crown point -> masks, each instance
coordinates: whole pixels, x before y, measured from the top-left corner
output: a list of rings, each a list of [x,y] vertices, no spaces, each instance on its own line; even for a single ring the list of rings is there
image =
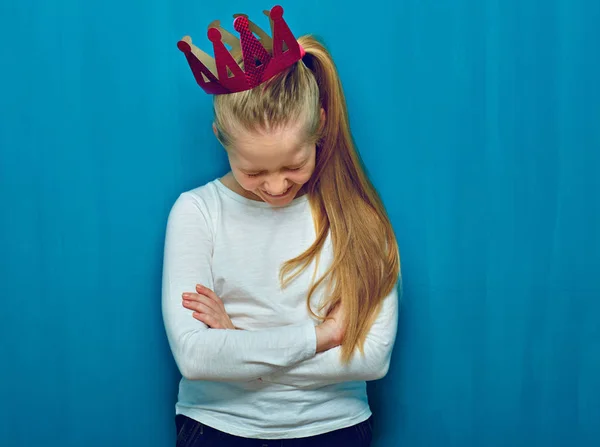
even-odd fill
[[[234,21],[234,28],[237,32],[241,33],[242,31],[249,30],[249,22],[247,17],[242,16],[238,16]]]
[[[208,31],[208,37],[210,41],[214,43],[222,41],[221,40],[221,36],[222,38],[220,31],[216,28],[210,28]]]
[[[271,19],[275,20],[280,19],[283,17],[283,8],[279,5],[272,7],[270,14]]]
[[[186,41],[182,40],[180,40],[177,44],[178,49],[184,53],[188,53],[191,52],[191,48],[190,44]]]

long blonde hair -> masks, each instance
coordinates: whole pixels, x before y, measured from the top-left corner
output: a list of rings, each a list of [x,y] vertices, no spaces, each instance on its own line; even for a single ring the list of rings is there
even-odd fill
[[[312,36],[303,36],[298,40],[307,53],[304,58],[285,72],[253,90],[227,95],[217,95],[214,99],[215,124],[219,140],[226,148],[232,141],[235,130],[239,125],[243,129],[267,129],[288,124],[299,118],[305,119],[307,136],[317,142],[315,171],[307,184],[307,188],[317,236],[313,244],[302,254],[284,263],[281,269],[282,288],[288,284],[314,261],[318,264],[319,255],[329,234],[331,238],[334,258],[332,264],[322,276],[314,281],[308,293],[307,304],[311,313],[317,317],[342,302],[345,313],[345,333],[342,345],[342,360],[348,362],[357,348],[362,352],[365,339],[380,309],[383,300],[396,286],[400,272],[399,252],[393,229],[381,200],[366,174],[351,135],[344,94],[334,62],[325,47]],[[326,296],[315,314],[310,305],[311,295],[326,280]],[[320,126],[320,107],[326,111],[325,126]]]

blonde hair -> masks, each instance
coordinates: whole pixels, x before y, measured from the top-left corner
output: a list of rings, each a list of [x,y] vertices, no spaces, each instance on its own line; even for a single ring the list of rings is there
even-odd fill
[[[352,139],[344,94],[334,62],[325,47],[312,36],[303,36],[298,40],[306,52],[305,57],[285,72],[253,90],[214,97],[215,124],[218,138],[225,147],[229,146],[237,129],[271,129],[304,119],[307,138],[313,138],[317,145],[315,170],[307,186],[317,236],[315,241],[305,252],[283,264],[281,271],[282,287],[286,286],[314,261],[317,265],[320,253],[329,233],[333,246],[333,262],[327,271],[313,283],[307,297],[307,304],[311,313],[319,318],[310,305],[311,295],[327,279],[325,299],[316,311],[320,314],[342,302],[345,312],[345,333],[341,348],[343,361],[348,362],[357,348],[362,352],[365,339],[380,309],[383,300],[396,286],[400,273],[399,253],[393,229],[381,200],[367,176]],[[326,111],[325,126],[320,126],[320,107]]]

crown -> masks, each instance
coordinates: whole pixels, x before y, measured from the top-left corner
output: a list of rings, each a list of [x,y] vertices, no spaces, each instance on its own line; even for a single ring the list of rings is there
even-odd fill
[[[306,53],[294,36],[283,18],[283,7],[277,6],[263,13],[270,19],[272,38],[258,26],[249,20],[246,14],[234,14],[234,28],[240,35],[239,39],[223,28],[218,20],[214,21],[209,25],[208,36],[213,45],[214,59],[194,45],[190,37],[186,36],[179,41],[177,46],[184,54],[199,86],[208,94],[219,95],[250,90],[277,75],[301,59]],[[243,70],[238,63],[238,60],[243,60]],[[231,50],[226,49],[225,43],[230,46]]]

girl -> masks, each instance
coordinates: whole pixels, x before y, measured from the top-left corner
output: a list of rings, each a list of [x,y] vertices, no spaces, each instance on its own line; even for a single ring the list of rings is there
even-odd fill
[[[380,199],[365,174],[351,137],[343,92],[334,63],[324,46],[312,37],[308,36],[286,43],[288,50],[299,51],[298,60],[266,79],[233,93],[214,93],[214,133],[226,150],[231,170],[226,175],[178,196],[169,216],[165,243],[163,289],[163,316],[170,346],[182,376],[176,410],[177,446],[369,446],[371,441],[371,417],[365,382],[386,376],[397,330],[399,258],[394,232]],[[274,23],[273,45],[277,45],[277,31],[285,28],[280,7],[269,14]],[[268,56],[276,61],[283,53],[271,47]],[[221,88],[228,80],[215,78],[213,87]]]

